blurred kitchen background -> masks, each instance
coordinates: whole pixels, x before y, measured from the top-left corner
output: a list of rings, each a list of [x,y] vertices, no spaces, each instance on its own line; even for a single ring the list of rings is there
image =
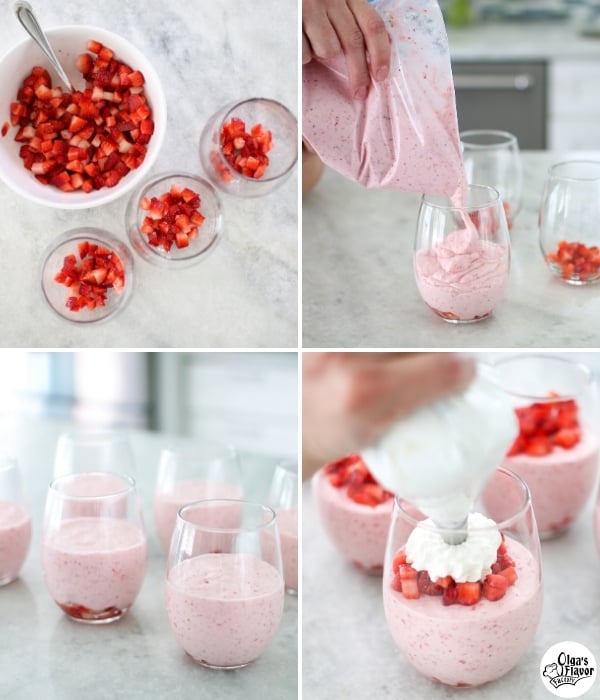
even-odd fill
[[[511,131],[517,136],[521,149],[548,150],[600,150],[600,0],[441,0],[440,4],[446,19],[455,83],[460,131],[481,128]]]
[[[99,350],[72,352],[31,352],[3,351],[0,367],[0,413],[4,419],[34,417],[100,427],[133,428],[228,441],[241,450],[274,457],[296,458],[297,449],[297,353],[236,353],[116,352]]]

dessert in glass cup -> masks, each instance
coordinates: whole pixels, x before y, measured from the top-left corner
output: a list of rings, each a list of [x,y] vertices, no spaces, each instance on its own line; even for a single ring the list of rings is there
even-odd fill
[[[313,476],[312,487],[317,511],[325,531],[339,552],[359,569],[370,574],[382,574],[386,542],[393,505],[393,494],[378,484],[360,455],[353,454],[325,465]]]
[[[515,474],[501,467],[493,474],[462,528],[449,529],[438,526],[407,501],[396,497],[387,548],[383,585],[384,609],[389,629],[396,644],[410,664],[432,680],[453,686],[477,686],[497,679],[515,666],[526,652],[534,637],[541,614],[542,593],[539,540],[527,485]]]
[[[286,592],[295,595],[298,590],[298,477],[297,464],[284,461],[276,466],[271,484],[268,502],[271,508],[275,510],[280,538],[283,570]]]
[[[0,587],[9,583],[17,578],[28,553],[32,534],[31,517],[22,489],[20,473],[16,459],[4,454],[0,459]]]

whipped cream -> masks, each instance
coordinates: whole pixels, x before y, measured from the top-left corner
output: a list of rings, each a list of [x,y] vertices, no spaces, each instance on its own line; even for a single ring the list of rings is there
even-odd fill
[[[480,365],[475,379],[463,393],[454,395],[432,404],[404,418],[391,427],[376,444],[362,451],[363,459],[379,483],[387,489],[406,499],[439,524],[451,527],[460,525],[472,509],[474,501],[493,472],[500,464],[519,431],[518,421],[506,394],[496,381],[494,370],[488,366]]]
[[[467,537],[461,544],[455,545],[446,543],[432,519],[423,520],[412,532],[405,546],[406,559],[417,571],[426,570],[433,582],[440,577],[451,576],[455,582],[471,582],[483,580],[491,571],[491,565],[496,561],[498,548],[501,542],[501,535],[494,521],[478,513],[470,513],[467,522]]]

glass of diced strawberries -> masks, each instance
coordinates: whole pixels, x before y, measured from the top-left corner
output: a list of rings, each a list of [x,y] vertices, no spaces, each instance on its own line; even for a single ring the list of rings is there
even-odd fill
[[[600,161],[581,161],[560,162],[551,167],[546,178],[539,216],[540,249],[549,268],[557,277],[570,284],[577,285],[589,284],[600,280],[600,228],[598,224],[600,217]]]
[[[192,174],[171,172],[160,174],[143,184],[130,198],[126,212],[126,226],[132,246],[145,260],[157,265],[178,268],[190,266],[204,259],[218,244],[222,221],[221,204],[215,188],[207,181]]]
[[[215,186],[228,193],[244,197],[255,197],[267,194],[282,185],[292,172],[297,161],[298,141],[296,118],[286,107],[274,100],[263,98],[252,98],[226,106],[213,115],[207,122],[200,139],[200,156],[205,171]]]
[[[107,231],[93,227],[81,227],[67,231],[57,238],[46,250],[42,258],[41,273],[42,294],[51,308],[62,318],[77,323],[88,323],[106,320],[124,308],[130,297],[134,285],[132,253],[126,244]]]

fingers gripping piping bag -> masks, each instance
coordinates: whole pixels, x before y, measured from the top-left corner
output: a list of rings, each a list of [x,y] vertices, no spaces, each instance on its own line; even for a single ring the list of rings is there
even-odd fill
[[[448,43],[440,8],[435,0],[376,0],[372,4],[384,21],[391,39],[392,56],[389,76],[384,82],[372,82],[366,100],[354,100],[349,88],[345,58],[343,53],[331,60],[313,60],[303,67],[303,137],[325,163],[346,177],[366,186],[460,197],[466,186],[466,177],[462,161]]]
[[[476,498],[493,472],[499,465],[519,432],[519,427],[514,411],[495,377],[494,370],[488,366],[479,365],[476,378],[462,394],[455,394],[413,413],[392,426],[375,445],[363,450],[362,455],[374,476],[383,487],[408,500],[442,527],[457,528],[463,526]]]

